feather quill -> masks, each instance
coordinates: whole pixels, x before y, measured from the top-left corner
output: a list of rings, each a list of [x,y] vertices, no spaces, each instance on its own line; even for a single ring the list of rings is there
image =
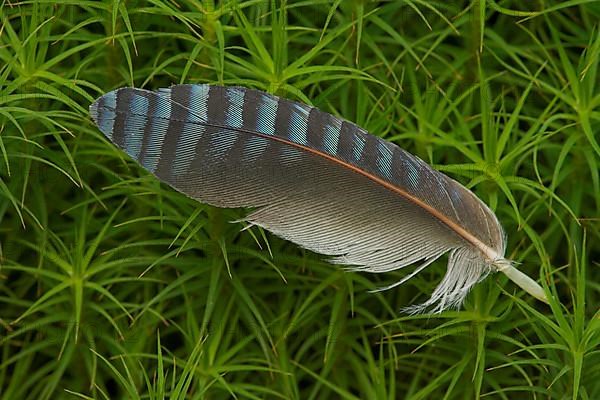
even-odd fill
[[[447,272],[429,300],[408,310],[412,312],[430,310],[436,312],[460,305],[471,288],[491,272],[500,271],[536,298],[547,302],[544,292],[536,282],[518,270],[504,257],[506,244],[504,231],[493,212],[468,189],[394,144],[372,135],[356,125],[313,107],[247,88],[204,85],[176,85],[156,91],[128,88],[114,90],[97,99],[90,107],[90,115],[104,135],[162,181],[198,201],[221,207],[250,207],[254,209],[245,219],[305,248],[331,257],[330,261],[356,270],[379,273],[396,270],[419,263],[415,270],[392,287],[405,282],[445,254],[449,254]]]

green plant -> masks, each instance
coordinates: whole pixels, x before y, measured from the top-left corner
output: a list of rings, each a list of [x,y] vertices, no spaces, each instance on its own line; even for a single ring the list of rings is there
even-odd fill
[[[586,0],[519,2],[514,1],[432,2],[413,0],[388,2],[307,0],[299,2],[249,1],[67,1],[60,3],[39,0],[1,3],[0,20],[0,398],[142,398],[389,398],[476,398],[596,399],[600,397],[600,276],[599,271],[600,147],[597,133],[600,128],[600,3]],[[220,210],[201,205],[159,183],[108,143],[87,117],[87,107],[99,94],[127,84],[153,89],[183,82],[204,82],[255,87],[312,104],[350,120],[412,152],[470,187],[496,211],[509,235],[509,255],[554,294],[549,307],[536,302],[496,275],[477,286],[462,309],[435,315],[402,315],[400,308],[426,298],[443,274],[443,260],[398,289],[374,294],[367,292],[401,278],[401,272],[377,276],[346,272],[261,230],[228,223],[244,214],[244,210]]]

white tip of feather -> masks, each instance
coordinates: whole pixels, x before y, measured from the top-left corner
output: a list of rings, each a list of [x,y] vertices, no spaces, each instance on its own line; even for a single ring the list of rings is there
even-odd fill
[[[422,304],[403,308],[403,312],[410,314],[425,313],[425,312],[438,313],[448,309],[456,309],[460,307],[469,292],[473,286],[485,278],[491,271],[490,265],[481,257],[478,251],[469,247],[463,247],[452,250],[449,257],[447,270],[445,275],[428,300]]]
[[[494,265],[497,269],[499,271],[503,273],[511,280],[525,291],[544,303],[549,304],[549,301],[543,289],[537,282],[519,270],[515,268],[510,260],[502,259],[494,261]]]

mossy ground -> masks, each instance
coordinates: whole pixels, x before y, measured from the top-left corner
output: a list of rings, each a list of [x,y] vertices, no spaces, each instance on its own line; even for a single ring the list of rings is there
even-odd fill
[[[217,4],[196,0],[20,2],[4,0],[0,10],[0,399],[132,398],[149,399],[291,398],[296,399],[467,399],[479,397],[510,399],[600,399],[600,244],[600,77],[600,3],[596,1],[476,1],[430,2],[414,0],[384,2],[311,0],[288,2],[258,0]],[[203,82],[253,87],[307,102],[352,121],[414,153],[467,186],[495,210],[509,235],[508,256],[521,263],[520,268],[543,283],[552,296],[550,307],[535,301],[498,274],[476,286],[461,310],[435,315],[408,316],[398,312],[402,307],[425,300],[444,274],[445,264],[440,261],[398,289],[374,294],[367,292],[400,279],[404,272],[381,275],[350,273],[267,233],[227,222],[243,216],[243,211],[214,209],[195,202],[161,184],[106,141],[88,118],[87,107],[100,94],[123,85],[156,89],[179,83]]]

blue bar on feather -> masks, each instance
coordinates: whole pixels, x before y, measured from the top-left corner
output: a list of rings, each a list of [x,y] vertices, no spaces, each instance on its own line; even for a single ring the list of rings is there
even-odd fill
[[[389,179],[392,179],[392,161],[393,153],[392,149],[388,147],[388,143],[382,140],[378,140],[378,145],[377,166],[379,170],[383,175]]]
[[[267,95],[262,95],[258,106],[257,113],[256,130],[263,134],[270,135],[274,135],[275,120],[277,113],[278,101],[272,97]]]
[[[409,179],[409,183],[411,184],[412,188],[413,189],[417,189],[419,186],[419,172],[417,168],[418,168],[409,157],[405,157],[404,162],[406,166],[406,172]]]
[[[178,139],[176,147],[176,156],[173,161],[173,176],[182,176],[186,174],[196,154],[196,147],[205,131],[206,125],[188,123],[185,124],[182,132]]]
[[[189,103],[190,113],[188,117],[189,121],[198,123],[202,123],[207,121],[208,106],[208,95],[210,87],[209,85],[201,84],[191,85],[191,97]]]
[[[366,142],[366,139],[362,136],[358,134],[358,127],[354,127],[355,131],[353,137],[354,135],[353,142],[354,146],[353,147],[353,153],[355,160],[353,161],[358,161],[361,159],[362,153],[364,150]]]
[[[340,136],[342,120],[335,118],[331,118],[333,124],[328,124],[324,126],[323,147],[328,153],[332,155],[336,155]]]
[[[147,116],[148,110],[148,100],[146,97],[138,95],[139,94],[134,94],[130,100],[129,109],[130,113],[140,115]]]
[[[453,185],[448,185],[444,187],[446,188],[449,192],[452,201],[460,205],[462,201],[462,197],[460,192],[459,191],[457,186]]]
[[[98,124],[101,131],[110,139],[112,139],[112,134],[113,130],[114,122],[116,115],[114,110],[116,109],[116,93],[117,92],[113,91],[106,94],[102,97],[102,107],[97,110],[98,120]]]
[[[225,158],[229,150],[233,147],[235,143],[239,138],[240,134],[233,130],[229,129],[220,129],[220,131],[212,134],[210,144],[210,153],[214,155],[219,158]]]
[[[244,102],[245,90],[238,88],[227,88],[227,96],[229,103],[229,107],[227,111],[226,121],[228,126],[237,128],[241,128],[243,124],[243,110]]]
[[[268,145],[268,139],[258,136],[251,135],[245,139],[246,143],[245,143],[243,151],[244,156],[244,161],[250,162],[254,162],[258,160],[262,156],[266,149]]]
[[[171,109],[170,92],[161,92],[157,94],[157,104],[155,112],[151,119],[150,137],[148,141],[148,145],[145,149],[145,154],[142,160],[143,166],[153,173],[155,170],[161,155],[163,142],[168,128]]]
[[[294,142],[303,145],[307,145],[307,137],[308,129],[307,125],[308,121],[308,117],[310,112],[310,107],[299,104],[292,104],[292,108],[290,116],[289,126],[288,128],[289,138]]]
[[[125,118],[125,152],[135,159],[138,159],[142,145],[144,130],[148,120],[147,116],[148,112],[149,102],[147,98],[139,95],[134,95],[131,100],[129,106],[129,110],[130,114]]]

